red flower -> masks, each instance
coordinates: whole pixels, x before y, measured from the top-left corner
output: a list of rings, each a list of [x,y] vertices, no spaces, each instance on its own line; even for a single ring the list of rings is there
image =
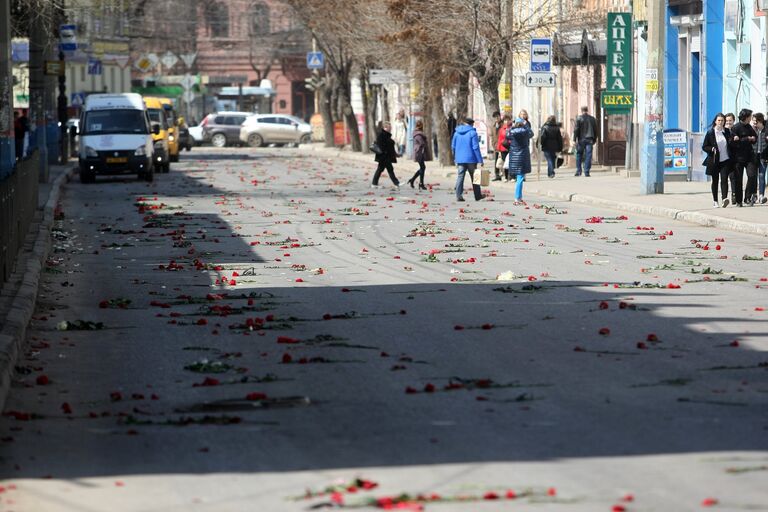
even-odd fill
[[[656,334],[652,333],[651,333],[647,335],[646,341],[653,342],[658,342],[659,340]]]
[[[287,353],[284,353],[282,357],[282,363],[284,364],[288,364],[292,362],[292,360],[293,360],[291,355]]]
[[[556,496],[557,492],[556,493],[556,488],[552,487],[550,487],[547,492],[548,496]]]
[[[599,305],[599,309],[602,310],[604,310],[609,309],[609,305],[608,302],[604,301],[601,301]]]
[[[251,392],[246,395],[246,400],[252,401],[256,401],[263,400],[267,399],[267,395],[263,393],[257,392]]]
[[[720,502],[715,498],[713,498],[709,497],[711,498],[706,498],[702,501],[701,505],[704,507],[708,507],[713,506],[718,504]]]
[[[218,386],[221,382],[217,379],[209,377],[206,377],[201,383],[197,383],[193,384],[193,387],[203,387]]]
[[[622,301],[620,302],[619,303],[619,309],[625,309],[629,306],[628,305],[626,302]]]
[[[99,308],[104,309],[108,308],[109,304],[109,301],[107,300],[103,300],[99,302]]]
[[[414,388],[410,386],[408,386],[407,388],[406,386],[405,393],[408,394],[415,394],[419,392]]]
[[[586,351],[583,347],[577,346],[572,349],[576,352],[586,352]]]
[[[622,501],[629,502],[635,501],[634,500],[634,495],[632,494],[626,494],[622,499]]]
[[[454,328],[454,330],[461,331],[459,330],[464,330],[464,326],[460,325],[455,325]]]
[[[734,347],[739,347],[740,345],[740,344],[738,340],[733,340],[729,345],[729,346]]]
[[[517,498],[515,491],[511,490],[507,490],[505,496],[508,499],[513,499]]]
[[[626,510],[626,508],[622,505],[614,505],[611,510],[613,512],[625,512]]]
[[[297,278],[296,277],[295,282],[302,283],[305,281],[301,278]]]
[[[295,338],[284,336],[279,336],[277,339],[277,343],[282,344],[295,344],[300,342],[301,340]]]
[[[681,286],[673,283],[669,283],[667,286],[668,289],[677,289],[681,288]]]
[[[637,348],[642,350],[647,349],[647,347],[646,343],[642,342],[638,342],[636,346],[637,346]]]
[[[431,383],[427,383],[424,388],[424,392],[431,393],[433,393],[435,390],[435,386]]]
[[[208,322],[207,319],[203,318],[201,318],[197,320],[196,324],[201,326],[206,325],[207,325]]]
[[[483,497],[484,500],[495,500],[499,499],[499,495],[494,492],[491,491],[484,494]]]
[[[599,330],[599,334],[605,336],[609,335],[610,333],[610,329],[606,327],[604,327]]]
[[[486,323],[481,326],[481,329],[485,330],[489,330],[493,328],[493,324]]]
[[[62,412],[67,415],[72,414],[72,409],[69,403],[66,402],[61,405]]]
[[[110,393],[110,400],[113,402],[121,401],[122,400],[122,396],[121,392],[117,391]]]
[[[41,375],[37,377],[36,381],[37,385],[43,386],[45,385],[49,385],[50,383],[50,379],[45,375]]]

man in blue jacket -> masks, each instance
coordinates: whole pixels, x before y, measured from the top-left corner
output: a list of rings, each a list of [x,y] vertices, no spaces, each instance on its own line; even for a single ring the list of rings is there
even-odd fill
[[[478,164],[483,165],[483,159],[480,150],[477,132],[473,126],[474,120],[470,118],[466,118],[462,124],[457,127],[452,139],[452,148],[455,161],[457,165],[457,178],[455,190],[457,201],[463,201],[464,179],[465,173],[468,171],[472,179]]]

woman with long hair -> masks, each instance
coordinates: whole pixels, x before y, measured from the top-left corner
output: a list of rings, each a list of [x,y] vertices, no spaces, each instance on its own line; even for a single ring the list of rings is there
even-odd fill
[[[727,207],[729,203],[728,195],[729,181],[729,175],[732,169],[732,163],[728,148],[732,141],[732,136],[729,128],[726,128],[725,114],[718,113],[713,120],[711,127],[707,132],[703,140],[702,149],[707,155],[704,164],[706,168],[706,174],[710,176],[712,180],[711,188],[713,200],[713,207],[719,208],[721,204],[718,199],[718,181],[721,188],[722,207]]]
[[[419,190],[427,190],[424,184],[425,170],[425,164],[427,147],[427,141],[423,131],[423,120],[417,120],[415,124],[415,128],[413,136],[413,142],[414,160],[420,167],[408,182],[412,189],[414,186],[414,182],[418,176],[419,179]]]

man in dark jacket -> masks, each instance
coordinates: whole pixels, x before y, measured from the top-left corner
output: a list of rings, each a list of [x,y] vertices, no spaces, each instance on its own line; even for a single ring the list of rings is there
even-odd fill
[[[555,174],[557,154],[563,150],[563,139],[560,130],[560,125],[556,120],[556,116],[550,116],[540,130],[539,143],[547,161],[548,167],[548,178],[554,178]]]
[[[574,131],[574,140],[577,144],[576,155],[576,162],[577,170],[574,176],[580,176],[582,173],[582,162],[585,177],[589,177],[592,161],[593,146],[597,141],[597,123],[595,118],[588,113],[588,107],[584,106],[581,108],[582,114],[576,119]]]
[[[399,181],[394,172],[393,163],[397,163],[397,154],[391,132],[391,124],[385,121],[382,125],[382,129],[377,137],[376,143],[382,152],[375,155],[375,161],[378,162],[378,166],[374,174],[371,188],[379,188],[378,182],[381,175],[386,168],[389,176],[395,187],[399,189]]]
[[[743,206],[743,175],[746,168],[748,176],[756,177],[757,168],[753,163],[753,145],[757,140],[757,136],[754,129],[751,125],[752,111],[749,109],[742,109],[739,113],[738,117],[739,121],[732,126],[731,130],[732,136],[732,144],[729,151],[735,163],[732,175],[732,190],[734,203],[739,207]]]

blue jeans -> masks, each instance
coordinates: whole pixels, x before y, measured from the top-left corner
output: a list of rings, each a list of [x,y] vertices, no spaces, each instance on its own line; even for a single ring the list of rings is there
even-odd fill
[[[546,151],[546,149],[543,153],[547,161],[548,168],[547,171],[548,176],[555,176],[556,157],[556,153],[551,151]]]
[[[593,146],[594,142],[590,140],[583,140],[578,144],[581,151],[577,151],[576,158],[576,166],[577,168],[576,175],[582,175],[582,160],[583,162],[583,170],[585,176],[589,176],[592,163]]]
[[[758,166],[758,182],[759,196],[765,196],[766,180],[766,163],[761,160]]]
[[[469,172],[471,179],[473,179],[474,172],[477,166],[477,163],[458,163],[457,166],[457,179],[455,188],[456,198],[459,199],[463,197],[464,181],[465,173]]]
[[[515,201],[522,201],[522,196],[523,184],[525,180],[525,174],[517,174],[516,184],[515,189]]]

